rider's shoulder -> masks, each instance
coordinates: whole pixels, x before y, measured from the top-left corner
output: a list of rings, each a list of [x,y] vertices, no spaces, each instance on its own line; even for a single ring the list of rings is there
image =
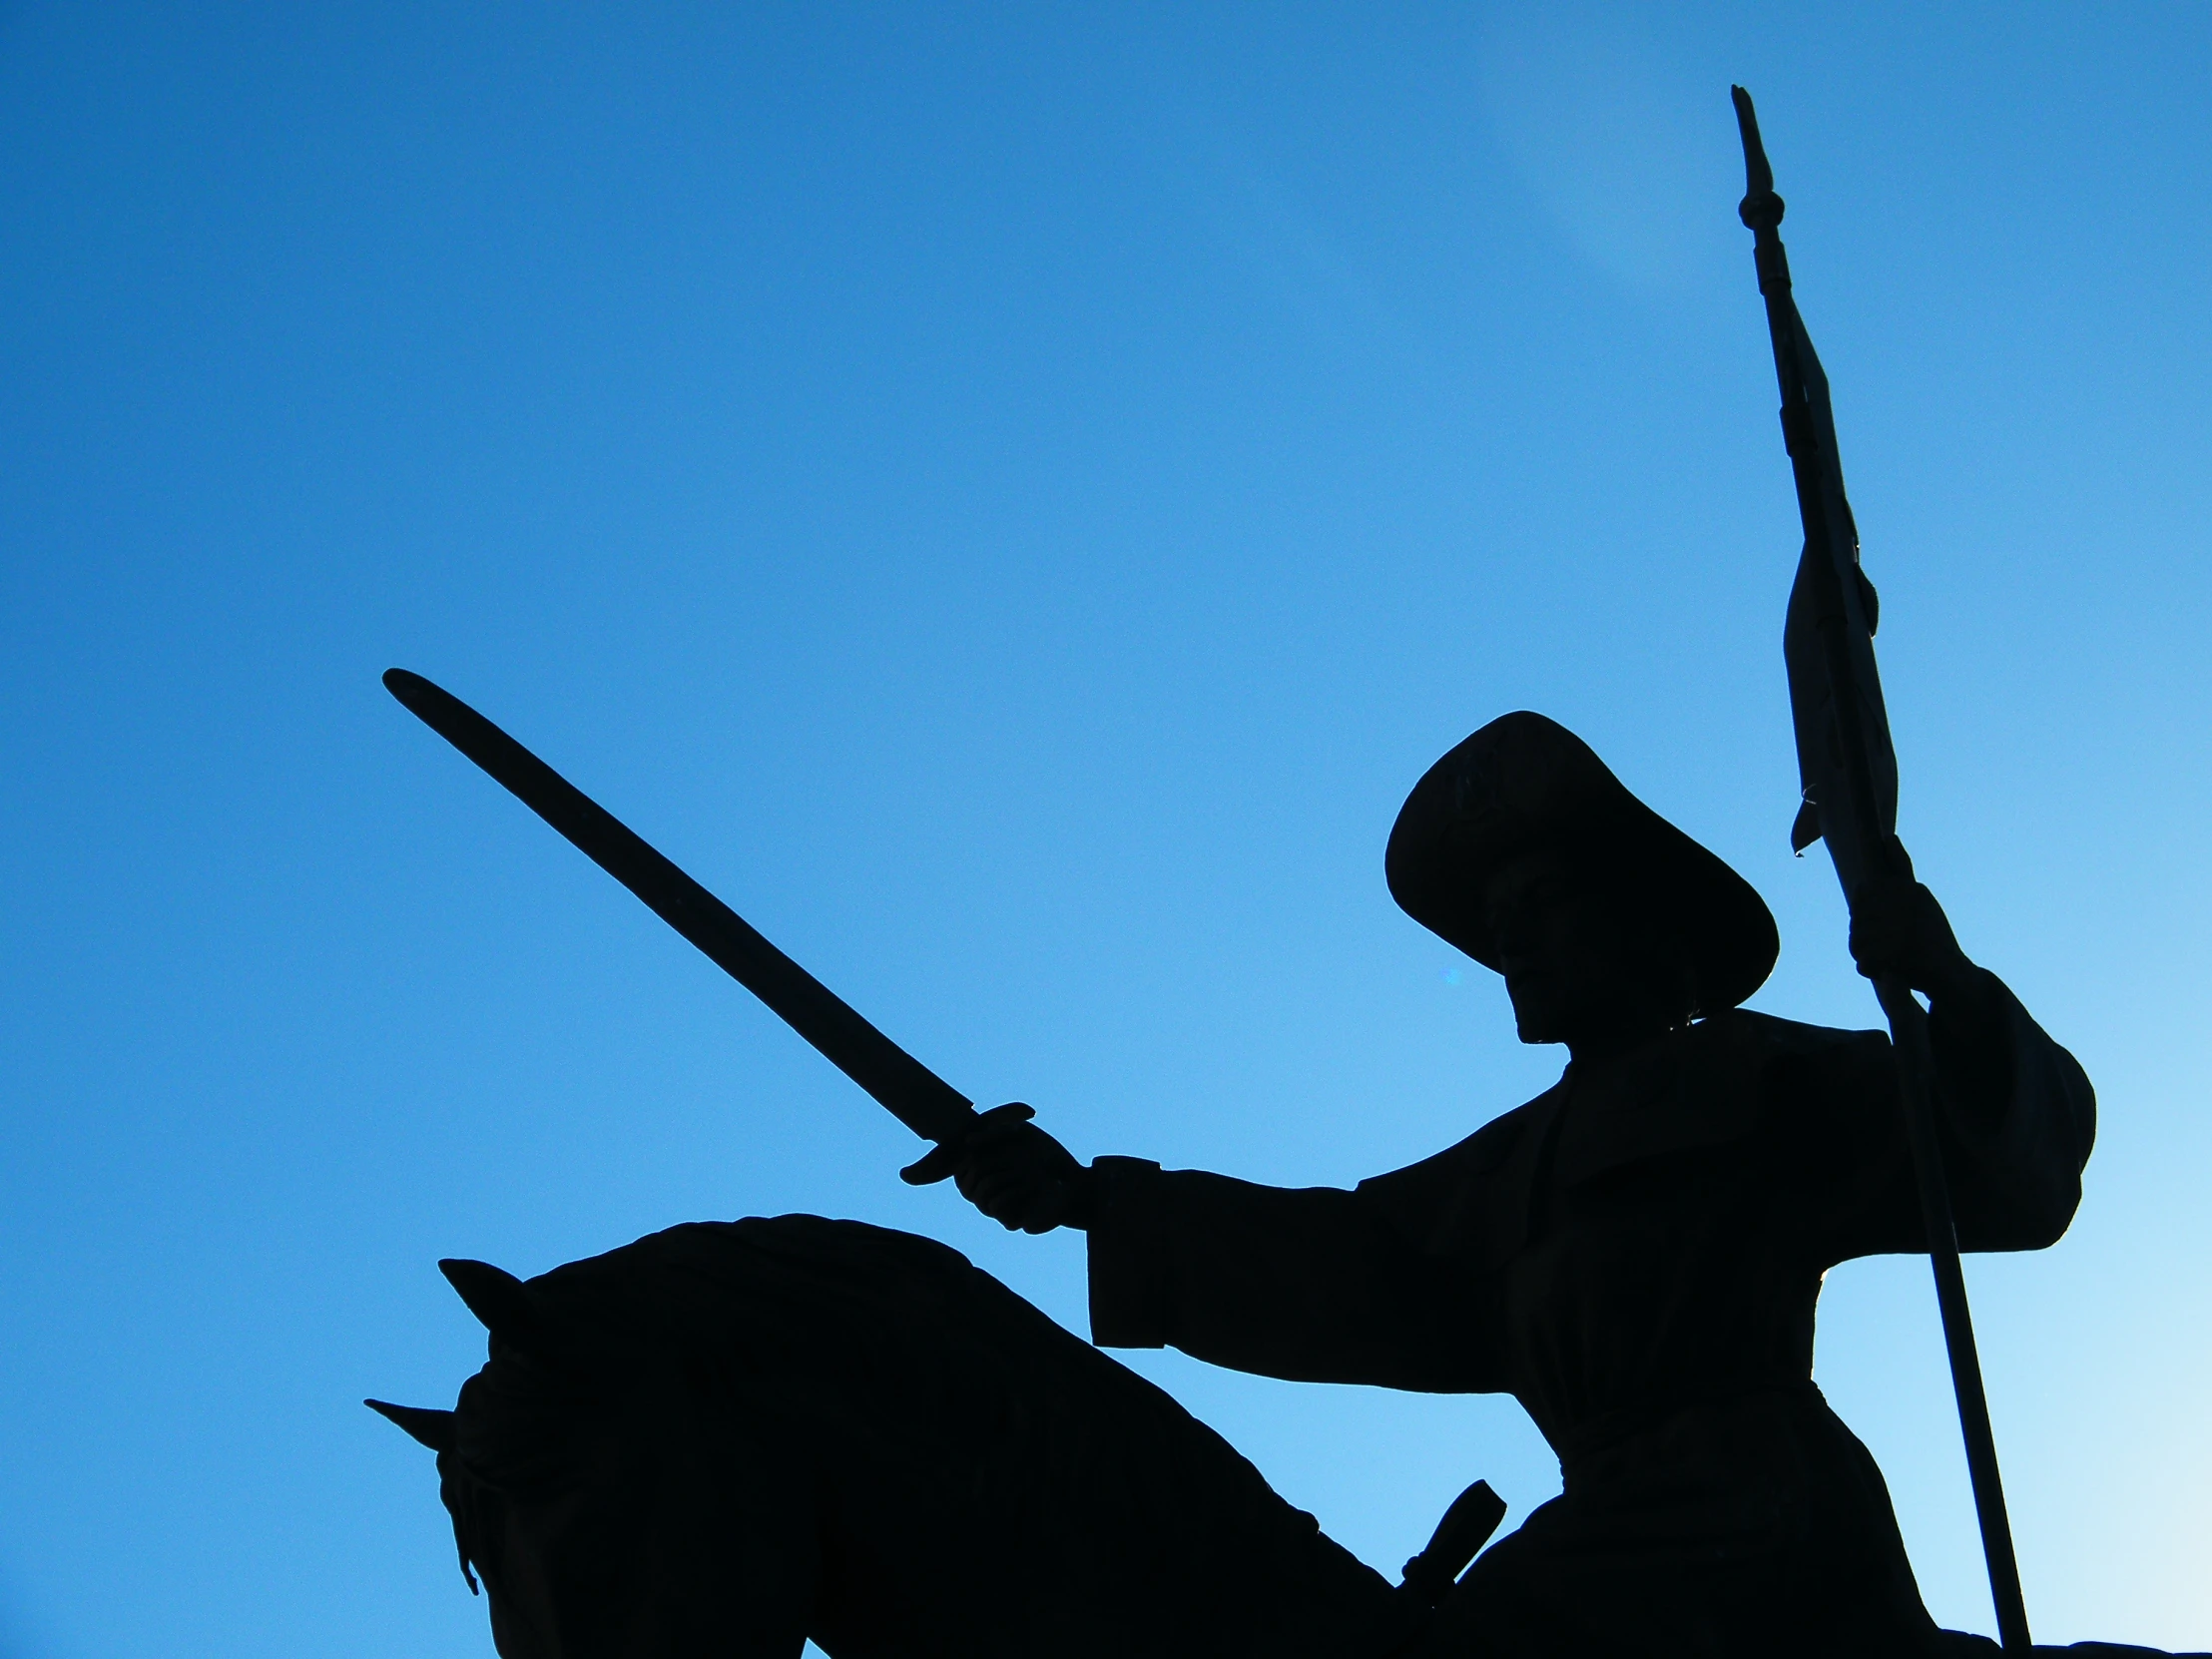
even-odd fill
[[[1875,1042],[1887,1043],[1887,1035],[1878,1031],[1843,1029],[1790,1020],[1748,1009],[1734,1008],[1698,1021],[1677,1032],[1677,1041],[1688,1053],[1757,1059],[1812,1056]]]

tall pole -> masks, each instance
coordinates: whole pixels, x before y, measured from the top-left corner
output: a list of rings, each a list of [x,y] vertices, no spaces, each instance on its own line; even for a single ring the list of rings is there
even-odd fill
[[[1759,286],[1766,305],[1782,403],[1781,420],[1795,478],[1805,542],[1784,639],[1806,803],[1792,840],[1801,849],[1816,835],[1827,842],[1848,902],[1854,901],[1866,880],[1912,873],[1896,833],[1897,770],[1873,649],[1876,601],[1859,563],[1858,536],[1844,488],[1826,377],[1795,304],[1787,258],[1777,230],[1783,214],[1749,95],[1739,86],[1732,91],[1746,157],[1747,191],[1739,215],[1754,234]],[[1928,1015],[1903,978],[1880,976],[1874,986],[1891,1028],[1898,1063],[1901,1101],[2001,1644],[2009,1654],[2027,1655],[2031,1642],[1971,1323],[1936,1118]]]

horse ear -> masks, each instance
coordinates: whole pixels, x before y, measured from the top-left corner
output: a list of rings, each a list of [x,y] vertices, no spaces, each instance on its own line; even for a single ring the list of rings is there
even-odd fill
[[[454,1414],[451,1410],[411,1407],[370,1398],[362,1402],[395,1424],[419,1443],[436,1452],[452,1451],[455,1444]]]
[[[558,1344],[551,1340],[521,1281],[491,1264],[467,1259],[441,1259],[439,1268],[463,1302],[492,1336],[528,1356],[547,1361],[557,1359]]]

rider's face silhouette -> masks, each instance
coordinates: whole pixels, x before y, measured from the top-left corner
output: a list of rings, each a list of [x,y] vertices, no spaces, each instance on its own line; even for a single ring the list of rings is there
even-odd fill
[[[1523,1043],[1565,1043],[1578,1054],[1615,1052],[1688,1020],[1696,1001],[1683,950],[1654,923],[1647,908],[1557,851],[1540,849],[1510,860],[1486,884],[1483,901]]]

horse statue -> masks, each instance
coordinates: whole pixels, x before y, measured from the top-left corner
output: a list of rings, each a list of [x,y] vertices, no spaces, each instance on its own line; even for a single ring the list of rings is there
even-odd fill
[[[1416,1609],[1272,1490],[1250,1462],[1158,1388],[1067,1332],[943,1245],[861,1224],[789,1216],[680,1226],[524,1283],[483,1262],[445,1261],[442,1271],[489,1332],[490,1359],[447,1412],[369,1402],[434,1451],[464,1575],[487,1592],[494,1643],[503,1659],[795,1659],[809,1638],[834,1659],[945,1655],[1382,1654],[1417,1627]]]
[[[1214,1658],[1245,1653],[1325,1659],[1442,1659],[1522,1650],[1489,1642],[1473,1570],[1437,1602],[1414,1579],[1394,1586],[1329,1538],[1227,1443],[1158,1388],[1075,1337],[942,1244],[854,1222],[796,1215],[680,1226],[524,1282],[480,1261],[442,1262],[443,1273],[489,1333],[489,1360],[448,1411],[369,1402],[434,1452],[463,1575],[487,1597],[494,1648],[508,1659],[796,1659],[810,1639],[832,1659]],[[1930,1659],[1996,1659],[1988,1638],[1936,1631]],[[2159,1650],[2082,1642],[2034,1652],[2111,1659]],[[1744,1651],[1827,1652],[1817,1639]]]

